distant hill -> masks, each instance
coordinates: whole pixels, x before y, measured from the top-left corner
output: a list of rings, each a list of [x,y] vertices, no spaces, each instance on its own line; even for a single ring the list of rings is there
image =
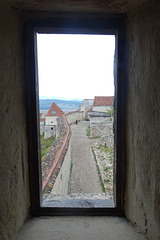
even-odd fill
[[[83,100],[68,100],[52,99],[40,99],[39,102],[40,107],[40,111],[45,110],[46,113],[47,109],[48,111],[50,107],[53,101],[54,102],[65,112],[68,112],[78,110],[79,106],[82,104]]]

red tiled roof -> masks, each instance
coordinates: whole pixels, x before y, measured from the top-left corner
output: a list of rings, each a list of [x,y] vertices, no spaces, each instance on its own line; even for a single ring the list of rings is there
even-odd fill
[[[112,96],[105,96],[103,97],[99,96],[95,96],[94,99],[93,106],[109,106],[113,105],[114,97]]]
[[[42,117],[43,113],[40,113],[40,119]]]
[[[45,118],[40,118],[40,122],[45,122]]]
[[[87,112],[91,112],[93,110],[92,106]]]
[[[53,102],[48,112],[45,117],[60,116],[62,116],[64,113],[57,105],[55,102]]]

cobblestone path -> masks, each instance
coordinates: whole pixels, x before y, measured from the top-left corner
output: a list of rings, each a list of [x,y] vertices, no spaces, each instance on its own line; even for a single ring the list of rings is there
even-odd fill
[[[72,165],[73,163],[72,169],[70,185],[70,193],[102,193],[102,190],[100,184],[96,167],[96,164],[91,150],[91,146],[95,141],[96,143],[96,139],[89,139],[86,135],[86,130],[90,122],[86,121],[81,121],[76,125],[72,125],[71,128],[72,132],[71,137],[71,155]]]

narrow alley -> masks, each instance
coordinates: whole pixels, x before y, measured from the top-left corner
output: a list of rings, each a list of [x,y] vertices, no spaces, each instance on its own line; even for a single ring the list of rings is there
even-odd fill
[[[72,169],[71,176],[70,189],[70,193],[102,193],[102,189],[101,188],[94,158],[91,150],[91,146],[95,141],[96,143],[96,139],[89,139],[86,134],[86,130],[90,122],[86,121],[81,121],[76,125],[72,125],[71,128],[72,132],[71,139],[71,149]]]

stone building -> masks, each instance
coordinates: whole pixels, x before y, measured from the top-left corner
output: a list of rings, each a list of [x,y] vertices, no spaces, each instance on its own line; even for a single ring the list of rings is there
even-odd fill
[[[95,96],[94,99],[93,105],[93,109],[91,110],[98,112],[107,112],[107,110],[109,110],[113,105],[114,97],[112,96]]]
[[[48,239],[60,238],[81,239],[105,239],[109,238],[122,240],[127,239],[142,239],[146,236],[150,240],[160,240],[160,176],[159,172],[160,166],[160,135],[159,131],[160,113],[160,24],[160,0],[117,0],[113,1],[107,0],[93,1],[61,0],[57,1],[43,0],[0,0],[0,123],[1,127],[0,142],[0,158],[1,162],[0,175],[0,216],[0,239],[7,240],[14,239],[15,234],[23,227],[24,231],[21,239]],[[136,238],[135,233],[125,236],[131,227],[126,220],[122,228],[123,218],[93,217],[77,217],[74,209],[67,209],[71,216],[67,218],[55,217],[39,218],[39,205],[35,205],[32,196],[34,192],[31,189],[36,179],[30,177],[33,169],[28,166],[37,159],[29,153],[30,144],[37,150],[36,135],[31,138],[27,131],[34,132],[34,128],[30,127],[28,119],[32,118],[32,122],[36,121],[36,113],[26,104],[27,100],[35,108],[36,103],[35,96],[35,84],[25,85],[25,72],[28,73],[29,63],[34,69],[34,61],[28,62],[24,61],[24,53],[28,54],[35,39],[29,38],[30,47],[26,47],[25,43],[27,36],[23,34],[27,22],[31,23],[46,20],[44,25],[47,26],[47,20],[50,20],[50,28],[56,16],[61,20],[72,20],[74,27],[82,21],[85,25],[91,20],[93,26],[101,28],[100,20],[105,20],[109,26],[118,19],[119,23],[124,20],[123,28],[125,39],[120,39],[123,45],[121,49],[125,60],[119,63],[118,68],[123,64],[125,71],[121,72],[123,80],[119,84],[121,97],[120,102],[125,110],[120,121],[125,124],[125,129],[123,147],[126,153],[125,168],[125,176],[119,183],[125,187],[125,193],[120,196],[123,202],[121,216],[123,216],[135,226],[142,235]],[[78,212],[83,215],[86,208],[85,204],[83,209]],[[36,221],[28,219],[36,215]],[[29,74],[28,78],[33,79],[33,75]],[[31,95],[25,93],[26,89]],[[104,208],[103,215],[107,212]],[[125,233],[120,230],[125,229]]]
[[[45,128],[45,114],[44,113],[40,113],[40,135],[44,134]]]
[[[96,137],[112,136],[113,138],[113,117],[108,116],[107,113],[103,112],[101,112],[91,111],[90,113],[89,111],[90,123],[90,134],[91,138]]]
[[[52,136],[55,136],[56,134],[57,118],[63,115],[64,115],[64,113],[58,106],[55,102],[53,102],[48,111],[46,115],[45,116],[45,123],[44,138],[48,138]]]
[[[113,138],[113,116],[111,116],[107,114],[107,110],[110,110],[113,105],[114,97],[103,96],[95,96],[94,98],[93,107],[88,110],[88,113],[90,121],[90,134],[91,138],[94,137],[102,137],[106,136],[110,138]]]
[[[88,114],[88,110],[93,106],[93,99],[84,99],[84,100],[81,105],[80,107],[80,111],[83,111],[84,113],[84,118],[85,120],[89,120]]]

